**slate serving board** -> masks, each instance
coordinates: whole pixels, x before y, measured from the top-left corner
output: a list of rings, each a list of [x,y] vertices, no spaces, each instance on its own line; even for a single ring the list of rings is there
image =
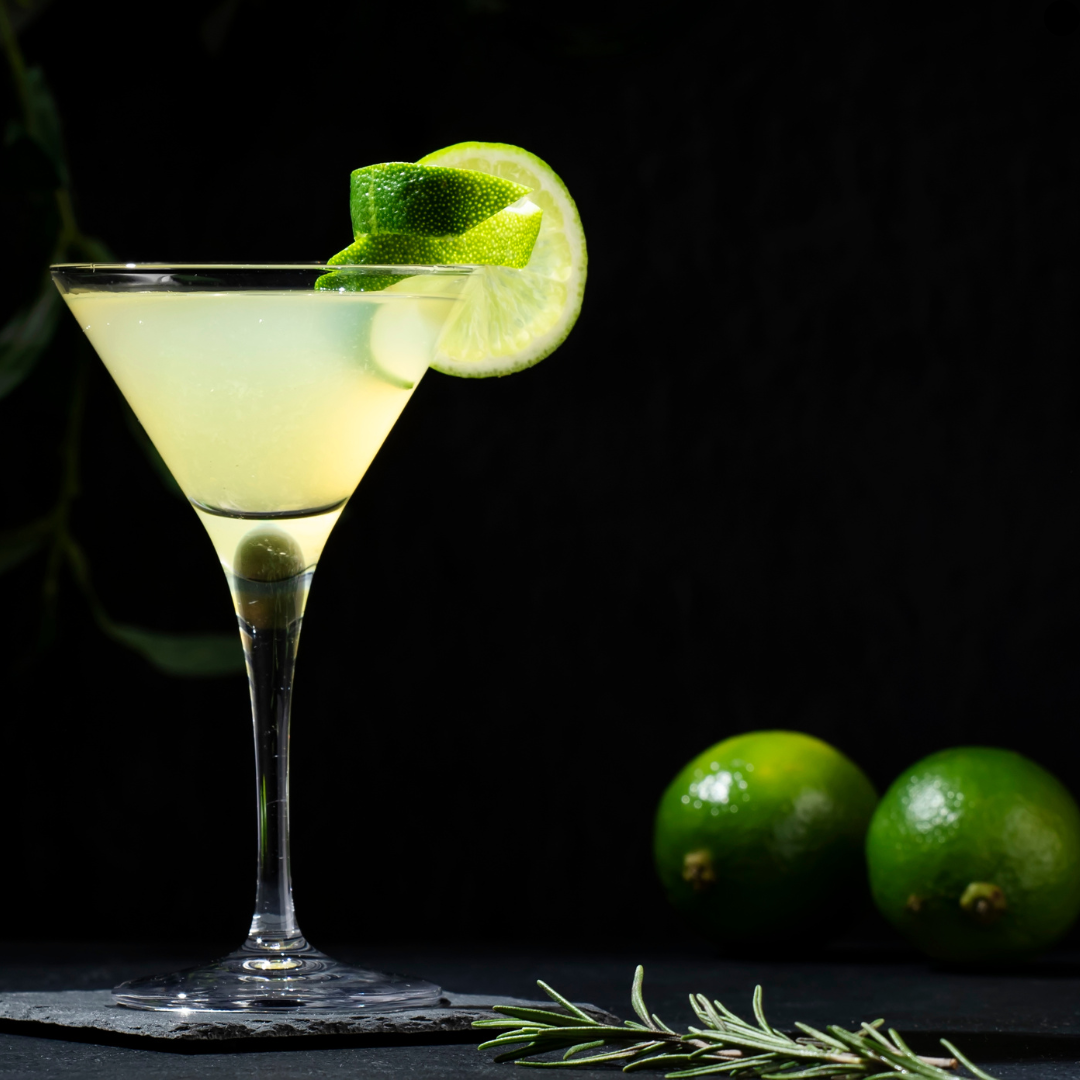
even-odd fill
[[[474,1034],[477,1043],[495,1034],[471,1027],[474,1020],[492,1018],[491,1007],[496,1004],[513,1004],[552,1009],[553,1003],[490,995],[444,993],[440,1006],[396,1010],[346,1011],[316,1010],[308,1012],[177,1013],[136,1010],[116,1005],[109,990],[71,990],[67,991],[0,993],[0,1020],[8,1029],[31,1035],[80,1035],[86,1039],[99,1035],[201,1043],[272,1038],[366,1036],[401,1036],[404,1041],[411,1037],[453,1032]],[[596,1018],[612,1021],[611,1015],[588,1004],[580,1006]]]

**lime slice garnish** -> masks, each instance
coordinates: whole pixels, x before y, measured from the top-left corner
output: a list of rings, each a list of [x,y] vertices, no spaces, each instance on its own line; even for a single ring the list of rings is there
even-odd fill
[[[413,236],[433,237],[454,236],[467,232],[528,194],[529,188],[510,179],[478,171],[410,163],[390,162],[357,169],[351,173],[350,204],[354,236],[391,233]]]
[[[446,304],[432,303],[432,299],[456,299],[463,289],[460,279],[448,280],[445,276],[426,274],[394,275],[361,273],[353,268],[324,274],[315,285],[321,292],[370,293],[369,301],[353,309],[357,351],[362,369],[381,382],[400,390],[412,390],[426,371],[445,319]],[[394,291],[387,286],[402,282],[421,282],[421,287]]]
[[[384,297],[374,301],[375,311],[370,327],[368,363],[371,371],[384,382],[401,389],[411,389],[427,370],[445,320],[445,304],[432,301],[437,296],[453,297],[461,293],[461,282],[434,275],[416,275],[384,291]]]
[[[446,324],[432,367],[444,373],[467,377],[503,375],[529,367],[552,353],[565,339],[580,313],[586,277],[587,257],[585,239],[577,209],[564,184],[551,168],[535,155],[509,144],[466,142],[428,154],[420,163],[482,172],[521,184],[529,189],[528,199],[543,211],[538,235],[527,263],[520,269],[487,264],[469,276],[462,303]],[[408,289],[407,281],[389,288]]]

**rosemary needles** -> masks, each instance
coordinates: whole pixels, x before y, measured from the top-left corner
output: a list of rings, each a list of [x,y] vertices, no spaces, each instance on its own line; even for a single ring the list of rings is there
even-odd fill
[[[770,1026],[763,1012],[761,986],[756,987],[753,998],[754,1024],[743,1020],[718,1001],[711,1001],[703,994],[690,994],[690,1003],[700,1026],[689,1027],[685,1035],[674,1031],[646,1008],[642,993],[644,970],[637,966],[630,999],[638,1020],[612,1026],[598,1021],[540,980],[537,984],[563,1011],[508,1005],[493,1006],[500,1018],[473,1022],[477,1028],[503,1029],[501,1034],[479,1046],[481,1050],[495,1048],[503,1050],[494,1060],[544,1068],[569,1068],[619,1062],[625,1072],[647,1069],[664,1070],[668,1080],[713,1075],[781,1080],[839,1077],[860,1080],[898,1080],[907,1076],[933,1080],[956,1080],[955,1069],[962,1065],[977,1080],[994,1080],[945,1039],[940,1040],[950,1056],[942,1058],[917,1056],[894,1028],[882,1033],[883,1020],[863,1024],[854,1032],[832,1024],[823,1032],[800,1022],[795,1025],[802,1034],[792,1037]],[[562,1058],[535,1059],[559,1051]]]

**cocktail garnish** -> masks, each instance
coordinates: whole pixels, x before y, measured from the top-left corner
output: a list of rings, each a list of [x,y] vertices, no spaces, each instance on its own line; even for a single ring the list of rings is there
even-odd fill
[[[237,612],[244,621],[257,630],[286,629],[301,615],[306,590],[301,580],[305,568],[301,550],[295,539],[282,529],[272,525],[260,525],[250,530],[239,543],[234,557],[232,585]]]
[[[528,199],[529,187],[483,171],[410,163],[393,162],[360,168],[351,173],[350,204],[354,243],[328,260],[328,265],[497,265],[521,268],[526,267],[540,230],[542,211]],[[401,275],[372,276],[337,273],[319,279],[316,288],[340,291],[380,291],[405,278]]]
[[[295,540],[281,529],[273,526],[263,526],[252,529],[238,546],[234,560],[234,570],[237,576],[257,582],[275,582],[289,579],[303,572],[304,566],[301,552]]]
[[[477,267],[464,288],[463,301],[442,331],[432,368],[465,378],[503,375],[529,367],[550,354],[565,339],[580,313],[587,263],[585,240],[577,210],[564,184],[549,166],[527,151],[505,143],[461,143],[428,155],[417,164],[389,163],[353,171],[351,195],[354,243],[327,261],[334,266],[411,266],[464,265]],[[410,276],[349,273],[343,270],[322,276],[315,285],[322,290],[410,292]]]

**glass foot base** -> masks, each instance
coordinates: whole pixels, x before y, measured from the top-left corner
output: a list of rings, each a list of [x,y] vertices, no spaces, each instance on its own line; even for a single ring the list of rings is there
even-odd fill
[[[338,962],[305,944],[301,947],[279,952],[242,948],[208,965],[164,975],[130,980],[114,988],[113,995],[119,1005],[142,1010],[220,1012],[238,1011],[263,1012],[317,1009],[351,1011],[436,1005],[440,1000],[440,987],[426,981],[370,971]]]

